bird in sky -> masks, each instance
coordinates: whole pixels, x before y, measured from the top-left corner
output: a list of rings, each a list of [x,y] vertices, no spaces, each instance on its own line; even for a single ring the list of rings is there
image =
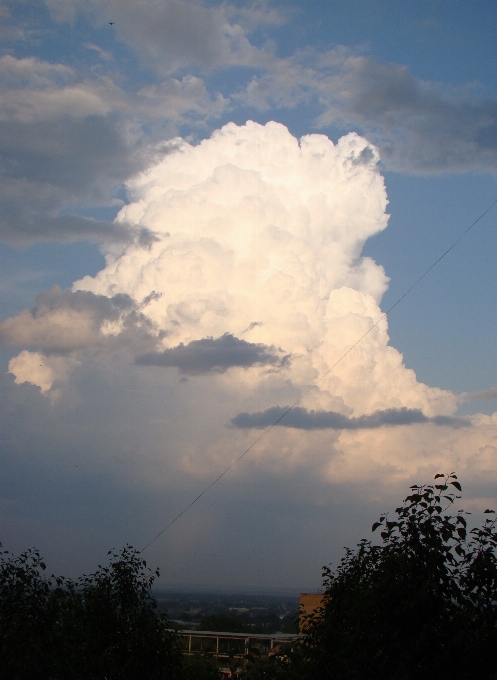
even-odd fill
[[[115,22],[109,22],[109,26],[110,24],[111,26],[115,24]]]

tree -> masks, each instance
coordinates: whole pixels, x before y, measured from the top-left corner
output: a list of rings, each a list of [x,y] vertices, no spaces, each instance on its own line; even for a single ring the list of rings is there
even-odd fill
[[[3,678],[21,680],[44,680],[48,678],[57,677],[64,654],[62,641],[65,635],[64,614],[70,608],[73,595],[71,588],[67,588],[63,579],[54,577],[48,579],[44,577],[45,564],[37,550],[29,550],[16,557],[5,551],[0,552],[0,664]]]
[[[248,655],[245,657],[247,662],[244,678],[247,680],[292,680],[311,679],[309,672],[309,665],[306,659],[302,653],[302,645],[299,639],[292,642],[280,644],[271,650],[271,654],[267,657],[261,657],[259,650],[255,648],[250,650]]]
[[[95,574],[82,576],[75,582],[59,577],[44,578],[45,565],[37,550],[28,551],[17,558],[2,552],[0,564],[0,664],[2,678],[15,680],[134,680],[141,677],[150,680],[176,680],[181,678],[182,661],[175,634],[169,630],[166,618],[157,614],[150,590],[155,577],[138,552],[129,545],[117,553],[110,551],[109,566],[99,567]]]
[[[199,656],[183,657],[183,664],[181,680],[220,680],[219,667],[212,655],[207,653],[200,657]]]
[[[198,626],[198,630],[203,631],[233,632],[238,633],[250,630],[250,628],[244,625],[243,621],[237,618],[221,614],[207,614],[202,617]]]
[[[349,679],[416,680],[420,678],[490,679],[497,677],[497,563],[495,551],[497,544],[496,518],[488,518],[481,527],[467,532],[465,512],[461,511],[453,516],[444,513],[460,497],[454,494],[462,489],[455,474],[437,476],[435,485],[414,486],[392,520],[385,514],[373,526],[373,531],[381,529],[381,545],[374,545],[366,539],[360,542],[355,551],[348,549],[336,571],[324,570],[325,597],[321,611],[309,621],[310,625],[305,641],[308,673],[315,679]]]
[[[181,663],[181,658],[177,649],[175,634],[168,630],[167,619],[157,614],[155,601],[150,592],[155,577],[159,572],[152,573],[138,552],[128,545],[118,553],[109,552],[111,559],[109,566],[99,568],[94,575],[80,577],[78,584],[80,609],[75,611],[75,631],[85,642],[82,652],[84,672],[80,679],[134,680],[140,678],[163,680],[178,674]]]

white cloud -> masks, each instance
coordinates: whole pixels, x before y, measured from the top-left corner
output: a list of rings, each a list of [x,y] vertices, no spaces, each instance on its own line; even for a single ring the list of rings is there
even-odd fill
[[[34,57],[27,57],[19,59],[11,55],[6,54],[0,58],[0,77],[4,85],[13,87],[17,89],[23,88],[27,86],[38,88],[51,87],[55,81],[60,83],[64,83],[73,79],[74,73],[72,69],[62,64],[55,64],[40,60]]]
[[[0,121],[6,121],[14,120],[20,123],[32,123],[36,121],[43,121],[67,115],[76,119],[91,116],[104,116],[112,110],[109,103],[104,101],[92,88],[84,85],[79,85],[74,87],[66,87],[60,90],[53,89],[48,91],[24,91],[14,90],[3,94],[0,115]]]
[[[15,384],[29,383],[39,387],[42,394],[47,395],[51,400],[55,400],[59,398],[61,394],[60,386],[65,385],[68,381],[71,373],[80,363],[77,359],[70,357],[47,356],[40,353],[23,350],[20,354],[13,358],[9,362],[8,369],[15,377]]]
[[[190,122],[205,122],[210,119],[220,116],[230,105],[229,100],[220,94],[210,94],[203,80],[193,75],[186,75],[180,79],[171,77],[158,84],[147,85],[139,89],[136,94],[136,99],[134,103],[135,113],[148,120],[158,122],[164,127],[164,119],[171,130],[175,125]]]

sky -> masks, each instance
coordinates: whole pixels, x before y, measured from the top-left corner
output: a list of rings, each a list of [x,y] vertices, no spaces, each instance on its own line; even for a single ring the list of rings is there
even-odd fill
[[[485,508],[496,506],[497,458],[496,267],[497,175],[497,7],[489,0],[339,0],[226,2],[186,0],[7,0],[1,2],[0,113],[2,166],[0,232],[0,541],[15,554],[36,545],[54,572],[70,576],[94,570],[111,548],[134,545],[152,565],[161,567],[160,587],[307,590],[320,587],[322,565],[338,563],[344,548],[371,536],[371,524],[385,511],[394,511],[412,483],[429,483],[437,472],[457,473],[464,490],[459,504],[477,520]],[[157,539],[152,540],[225,470],[225,474]],[[453,245],[449,253],[385,316],[406,291]]]

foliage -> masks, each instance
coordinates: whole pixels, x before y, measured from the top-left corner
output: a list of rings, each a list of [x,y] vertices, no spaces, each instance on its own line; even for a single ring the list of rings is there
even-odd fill
[[[415,680],[422,678],[490,679],[497,677],[497,561],[496,557],[497,535],[495,518],[487,519],[482,527],[467,532],[465,513],[461,511],[453,516],[444,513],[459,497],[453,492],[462,490],[455,474],[435,476],[440,481],[432,485],[414,486],[392,521],[385,514],[373,526],[373,531],[381,527],[381,546],[362,540],[355,551],[348,550],[334,574],[328,567],[324,572],[325,598],[321,612],[311,620],[306,642],[309,674],[316,679],[370,679]]]
[[[479,527],[467,531],[467,513],[446,514],[447,508],[456,502],[461,487],[455,475],[437,475],[434,485],[414,486],[392,520],[385,514],[372,527],[381,531],[381,543],[377,545],[363,539],[354,551],[349,549],[336,570],[324,569],[325,596],[322,609],[310,619],[306,635],[299,643],[275,649],[269,658],[261,658],[256,648],[247,655],[245,680],[432,680],[497,679],[497,520],[491,516]],[[16,557],[0,552],[0,669],[5,680],[215,680],[219,672],[212,657],[181,659],[175,634],[168,630],[166,618],[158,614],[150,592],[155,576],[137,551],[128,545],[118,553],[109,552],[110,564],[73,582],[60,577],[44,577],[45,565],[36,549]],[[210,629],[227,628],[224,620],[203,620]]]
[[[208,614],[202,617],[197,630],[229,632],[234,632],[236,633],[245,632],[253,634],[270,634],[279,631],[289,633],[297,633],[298,627],[296,616],[292,614],[286,615],[282,621],[278,615],[270,613],[258,616],[255,620],[252,618],[245,618],[223,615],[225,614]]]
[[[210,614],[203,616],[199,623],[198,630],[204,631],[227,632],[236,632],[234,633],[244,632],[250,630],[240,619],[220,614]]]
[[[299,632],[298,619],[298,613],[296,614],[288,614],[281,620],[280,629],[282,633],[296,634]]]
[[[85,653],[86,677],[99,678],[134,679],[141,676],[151,680],[166,678],[165,671],[178,665],[178,654],[175,648],[175,636],[167,630],[166,618],[158,616],[155,610],[156,604],[150,594],[154,576],[136,550],[127,545],[119,554],[109,553],[112,558],[109,566],[100,568],[94,575],[80,577],[78,584],[82,608],[78,621],[81,625],[83,637],[87,642]]]
[[[207,657],[186,657],[183,662],[183,669],[182,680],[219,680],[220,675],[217,663],[214,659]]]
[[[95,574],[81,577],[75,583],[60,577],[44,578],[45,565],[36,550],[14,557],[4,552],[0,564],[0,652],[3,678],[18,680],[129,680],[141,677],[153,680],[180,678],[181,658],[174,633],[168,631],[166,619],[158,615],[149,592],[155,577],[137,551],[128,545],[119,553],[111,553],[109,566],[100,566]]]
[[[183,669],[182,680],[219,680],[220,676],[218,666],[215,660],[210,655],[204,655],[202,656],[198,656],[186,657],[183,662]]]
[[[294,643],[287,643],[279,645],[273,649],[271,655],[267,658],[261,658],[259,651],[256,649],[251,650],[247,657],[247,665],[244,680],[300,680],[308,677],[306,660],[302,653],[302,646],[299,640]]]
[[[38,551],[28,550],[16,558],[6,551],[1,552],[0,579],[0,654],[2,669],[2,676],[6,678],[29,678],[33,680],[57,677],[61,659],[61,646],[65,633],[62,614],[70,607],[73,600],[73,593],[70,587],[66,588],[64,580],[53,577],[47,580],[43,575],[45,565]]]

